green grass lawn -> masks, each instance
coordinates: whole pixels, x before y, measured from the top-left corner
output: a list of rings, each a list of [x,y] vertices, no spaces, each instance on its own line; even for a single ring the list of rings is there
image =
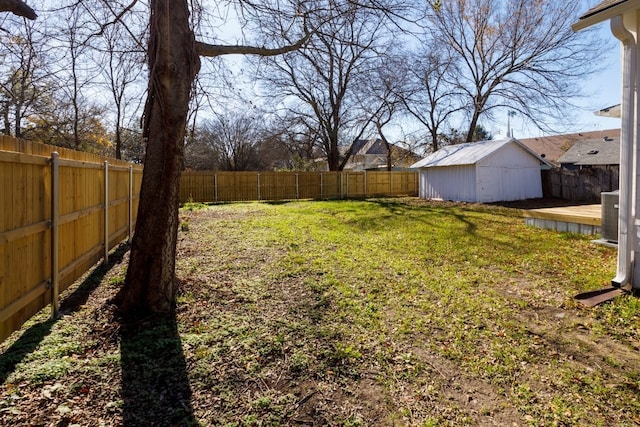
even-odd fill
[[[525,227],[519,210],[489,206],[423,202],[416,199],[385,199],[381,200],[234,204],[209,206],[189,205],[182,209],[177,267],[181,286],[175,317],[150,319],[134,325],[121,323],[107,302],[123,281],[126,260],[86,279],[68,299],[89,285],[90,295],[81,305],[69,303],[62,319],[52,323],[43,312],[3,344],[0,359],[4,384],[0,401],[0,424],[20,423],[37,413],[40,424],[117,425],[372,425],[450,426],[469,425],[636,425],[640,424],[640,302],[635,297],[623,297],[598,308],[584,309],[572,299],[579,292],[605,287],[614,275],[616,251],[590,243],[589,237]]]

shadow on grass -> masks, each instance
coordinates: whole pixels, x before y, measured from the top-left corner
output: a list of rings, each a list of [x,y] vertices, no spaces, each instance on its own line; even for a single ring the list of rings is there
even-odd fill
[[[371,199],[366,201],[385,210],[389,215],[381,215],[377,212],[368,218],[362,218],[360,222],[368,228],[374,228],[383,227],[388,225],[388,220],[392,218],[401,218],[405,221],[411,220],[434,226],[439,226],[440,218],[445,215],[455,219],[465,225],[467,233],[472,234],[476,233],[477,226],[465,216],[459,208],[462,206],[451,202],[436,202],[423,201],[407,202],[406,199]]]
[[[181,342],[178,332],[175,313],[127,323],[123,322],[120,331],[121,345],[120,343],[122,377],[123,421],[125,426],[188,426],[197,425],[191,403],[191,390],[188,379],[186,365]]]
[[[50,334],[51,330],[57,321],[57,319],[50,318],[45,321],[35,324],[27,329],[6,351],[0,355],[0,383],[4,383],[9,375],[13,372],[18,364],[29,354],[33,352],[44,339]],[[74,291],[67,296],[61,301],[59,309],[60,313],[71,313],[77,311],[78,308],[86,303],[90,295],[101,283],[108,271],[115,265],[121,262],[129,247],[127,244],[121,244],[109,255],[109,264],[102,264],[96,267]]]
[[[293,202],[297,202],[299,200],[293,200],[285,199],[283,200],[276,200],[264,201],[263,203],[267,204],[268,205],[272,205],[276,206],[281,205],[285,205],[289,204]]]

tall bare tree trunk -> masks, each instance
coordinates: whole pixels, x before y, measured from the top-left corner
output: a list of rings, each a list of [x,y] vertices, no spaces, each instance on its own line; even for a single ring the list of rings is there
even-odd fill
[[[477,125],[481,109],[481,108],[485,107],[483,103],[482,107],[476,107],[476,108],[473,113],[472,116],[467,133],[465,137],[465,142],[468,143],[473,141],[474,135]]]
[[[175,260],[178,223],[179,181],[183,160],[184,140],[191,87],[200,67],[194,36],[190,28],[187,0],[151,0],[151,10],[149,50],[150,83],[145,115],[144,133],[147,138],[147,147],[139,208],[125,284],[115,299],[124,314],[169,312],[173,307],[177,288],[175,274]]]

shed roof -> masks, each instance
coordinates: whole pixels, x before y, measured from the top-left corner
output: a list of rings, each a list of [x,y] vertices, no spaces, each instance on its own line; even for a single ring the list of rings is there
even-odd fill
[[[492,140],[468,143],[452,145],[446,146],[428,156],[422,160],[417,162],[410,167],[415,168],[421,168],[451,166],[472,165],[477,163],[490,155],[509,143],[514,143],[518,145],[531,155],[543,162],[547,162],[519,141],[511,138],[500,140]]]
[[[606,140],[601,139],[597,140],[586,140],[580,141],[575,144],[562,156],[557,161],[562,164],[587,165],[618,165],[620,161],[620,138],[610,138]]]

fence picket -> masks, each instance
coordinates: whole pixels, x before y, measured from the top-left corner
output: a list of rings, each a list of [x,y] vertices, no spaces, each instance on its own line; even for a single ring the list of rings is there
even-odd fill
[[[106,159],[104,162],[104,223],[104,247],[103,262],[105,265],[108,264],[109,249],[109,164]]]

